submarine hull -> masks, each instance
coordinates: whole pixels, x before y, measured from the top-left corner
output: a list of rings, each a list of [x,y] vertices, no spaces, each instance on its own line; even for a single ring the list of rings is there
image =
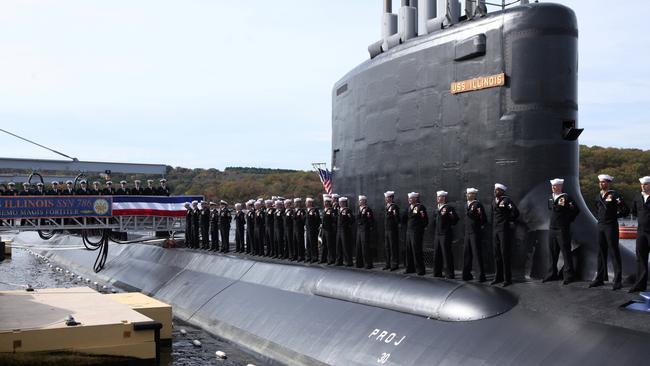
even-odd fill
[[[557,4],[544,3],[517,6],[476,20],[462,22],[444,30],[406,42],[360,65],[336,83],[332,94],[333,106],[332,166],[335,172],[333,183],[335,192],[348,196],[368,195],[371,207],[383,207],[383,191],[394,190],[402,207],[407,206],[407,192],[420,192],[422,203],[431,209],[435,206],[435,191],[448,190],[450,203],[461,212],[461,222],[455,227],[454,255],[457,267],[461,269],[465,198],[465,187],[479,188],[479,199],[488,209],[492,202],[494,182],[504,183],[521,212],[516,228],[516,238],[513,248],[513,272],[516,277],[545,277],[549,260],[547,237],[549,220],[550,178],[565,178],[564,190],[577,200],[581,213],[573,226],[573,242],[578,273],[583,280],[594,277],[597,261],[596,222],[580,192],[578,172],[579,165],[577,80],[578,72],[578,33],[576,16],[571,9]],[[501,74],[505,75],[504,85],[452,94],[452,83]],[[624,274],[633,275],[636,267],[633,253],[622,248]],[[433,232],[430,227],[425,234],[425,261],[430,263]],[[492,255],[488,231],[485,255],[488,269],[492,267]],[[487,86],[475,81],[474,87]]]
[[[341,269],[324,266],[266,262],[230,255],[212,254],[140,244],[110,246],[105,270],[96,275],[91,272],[95,253],[84,250],[56,250],[62,246],[69,247],[81,244],[81,238],[58,236],[47,243],[51,249],[41,247],[36,249],[58,265],[75,272],[132,291],[139,291],[171,304],[176,317],[223,337],[265,358],[269,364],[303,365],[406,365],[463,364],[536,365],[607,365],[612,364],[645,365],[650,354],[646,346],[650,328],[644,320],[647,315],[628,312],[619,315],[618,326],[598,322],[613,318],[607,309],[594,312],[597,322],[582,318],[590,307],[581,306],[580,314],[574,316],[567,311],[542,313],[533,309],[546,304],[528,305],[511,292],[483,285],[461,284],[452,281],[407,277],[371,271]],[[38,241],[35,234],[21,234],[15,242],[26,246]],[[612,299],[612,291],[600,291],[599,299]]]

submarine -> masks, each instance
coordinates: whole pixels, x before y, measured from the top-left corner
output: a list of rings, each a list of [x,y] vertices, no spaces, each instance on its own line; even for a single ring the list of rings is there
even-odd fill
[[[589,289],[581,282],[565,286],[530,281],[543,273],[546,255],[548,178],[565,177],[565,188],[576,198],[582,210],[574,235],[580,274],[588,279],[595,269],[595,220],[589,214],[578,187],[577,60],[577,20],[572,10],[558,4],[521,2],[488,14],[483,1],[470,2],[463,17],[458,0],[426,1],[403,1],[397,15],[392,13],[392,1],[385,1],[381,39],[369,46],[370,58],[336,82],[332,94],[332,159],[334,190],[344,195],[366,194],[372,207],[381,207],[382,192],[391,189],[404,198],[409,191],[420,191],[425,206],[438,188],[447,190],[458,208],[464,202],[460,193],[466,186],[480,188],[480,199],[488,202],[494,182],[505,183],[521,211],[513,262],[519,281],[506,289],[475,283],[368,270],[299,263],[236,254],[208,253],[182,248],[169,249],[140,243],[107,246],[104,269],[95,274],[92,269],[95,253],[82,249],[82,237],[57,233],[44,245],[35,233],[20,233],[13,242],[28,247],[67,269],[126,290],[142,292],[172,305],[176,317],[226,339],[276,365],[646,365],[650,356],[650,324],[647,312],[627,310],[624,305],[635,301],[635,295],[602,289]],[[624,253],[624,270],[632,271],[631,254]]]

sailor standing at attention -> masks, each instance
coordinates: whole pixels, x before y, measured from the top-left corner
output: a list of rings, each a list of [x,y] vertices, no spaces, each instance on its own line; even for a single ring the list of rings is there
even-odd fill
[[[117,189],[115,193],[117,195],[130,195],[130,190],[127,186],[127,182],[126,180],[122,180],[121,182],[120,180],[120,188]]]
[[[133,195],[143,195],[143,189],[141,185],[141,181],[139,180],[135,180],[134,183],[134,187],[131,189],[130,194]]]
[[[274,200],[270,199],[265,201],[266,206],[264,226],[265,230],[264,236],[264,240],[266,251],[261,254],[270,257],[275,255],[274,238],[274,223],[275,215]]]
[[[276,254],[273,258],[286,258],[287,253],[284,246],[284,214],[285,214],[283,197],[278,197],[275,203],[274,233],[274,245]]]
[[[437,208],[434,218],[434,250],[433,277],[442,277],[442,267],[444,262],[445,274],[446,278],[450,279],[454,279],[455,275],[453,254],[452,250],[453,234],[453,227],[460,220],[454,208],[447,203],[448,192],[442,190],[437,192],[436,198]]]
[[[293,260],[294,256],[295,256],[293,242],[293,224],[295,213],[295,211],[292,206],[293,202],[291,199],[286,199],[284,202],[285,207],[284,220],[284,230],[285,238],[284,243],[285,253],[285,257],[290,260]]]
[[[58,182],[56,181],[52,181],[51,183],[51,187],[48,191],[47,189],[46,195],[54,196],[58,196],[59,195]]]
[[[513,201],[505,193],[508,187],[499,183],[495,183],[495,198],[492,204],[493,242],[495,265],[495,277],[491,285],[502,283],[503,288],[512,284],[511,263],[512,230],[511,225],[519,216],[519,212]]]
[[[485,282],[486,278],[484,268],[482,253],[482,242],[484,226],[487,222],[487,214],[481,202],[477,200],[478,189],[474,188],[466,188],[466,195],[467,200],[466,209],[465,232],[464,240],[463,267],[462,280],[468,281],[473,279],[472,273],[473,259],[476,258],[479,278],[479,282]]]
[[[87,185],[87,181],[85,180],[81,180],[80,183],[80,188],[74,193],[77,195],[90,195],[91,193],[89,189],[88,191]]]
[[[394,201],[394,191],[388,191],[384,193],[386,205],[385,209],[384,228],[385,265],[382,270],[389,270],[394,271],[398,269],[399,265],[399,231],[400,217],[399,206]]]
[[[650,250],[650,176],[646,176],[639,179],[641,186],[641,192],[636,198],[633,203],[632,210],[632,215],[636,216],[638,224],[637,231],[636,247],[637,265],[637,280],[635,284],[628,292],[646,291],[648,278],[648,262]]]
[[[255,211],[254,228],[254,244],[255,242],[254,250],[256,255],[263,256],[264,252],[265,218],[265,211],[261,200],[257,200],[254,204]]]
[[[344,264],[349,267],[353,266],[352,251],[352,227],[354,218],[350,209],[348,206],[348,197],[340,197],[338,201],[340,206],[337,219],[337,229],[336,250],[337,256],[335,265],[340,266]]]
[[[210,213],[211,215],[209,204],[207,201],[201,201],[200,205],[201,205],[200,221],[201,237],[201,244],[200,249],[206,250],[210,249]]]
[[[305,233],[306,211],[302,206],[302,198],[295,198],[294,201],[295,206],[294,225],[293,229],[294,235],[293,245],[294,247],[294,258],[291,260],[295,260],[301,262],[305,260]]]
[[[614,178],[606,174],[598,175],[600,192],[596,200],[596,216],[598,223],[598,243],[599,247],[598,262],[598,267],[596,277],[589,285],[589,287],[595,287],[602,286],[608,278],[607,262],[608,258],[608,249],[612,251],[613,264],[615,275],[612,289],[617,290],[622,288],[622,266],[619,245],[619,237],[618,218],[624,217],[628,215],[630,210],[623,200],[623,197],[616,191],[609,188]]]
[[[336,217],[332,203],[333,200],[331,196],[324,194],[323,197],[323,202],[324,206],[322,218],[322,245],[320,263],[331,265],[335,263],[336,257]]]
[[[198,201],[194,200],[196,201],[192,201],[192,248],[198,249],[200,242],[200,217],[201,213],[198,206]]]
[[[161,196],[170,196],[170,190],[168,186],[167,185],[167,180],[164,178],[160,179],[160,184],[155,193],[156,195]]]
[[[359,204],[359,210],[357,214],[356,261],[356,267],[361,268],[372,269],[373,267],[372,249],[374,241],[375,229],[375,218],[372,210],[367,205],[367,197],[363,195],[358,196]]]
[[[318,234],[321,223],[320,215],[318,209],[313,206],[314,199],[309,197],[305,199],[306,207],[306,262],[310,263],[314,263],[318,261]]]
[[[408,193],[409,207],[403,218],[407,228],[406,235],[406,267],[405,274],[413,273],[417,272],[418,276],[423,276],[425,272],[423,253],[423,237],[424,231],[428,223],[428,219],[426,207],[419,203],[419,193],[415,192]]]
[[[219,229],[219,211],[216,202],[210,202],[210,233],[211,241],[210,250],[215,252],[219,250],[219,238],[220,234]]]
[[[242,203],[235,203],[235,213],[234,220],[236,224],[236,228],[235,237],[236,247],[235,252],[240,253],[244,252],[244,237],[245,219],[245,215],[242,209]]]
[[[250,200],[246,202],[246,239],[245,241],[246,247],[245,251],[247,254],[251,254],[255,255],[254,248],[254,225],[255,213],[253,205],[254,201]]]
[[[91,184],[93,184],[93,188],[90,190],[90,194],[93,195],[97,196],[102,194],[102,189],[101,191],[100,183],[97,181],[95,181]]]
[[[578,215],[580,211],[577,205],[574,201],[568,194],[563,192],[564,179],[557,178],[550,181],[552,189],[552,195],[549,201],[549,208],[551,211],[548,242],[549,242],[550,264],[547,275],[542,282],[554,281],[559,279],[558,274],[557,263],[561,252],[564,260],[563,281],[565,285],[574,281],[575,272],[573,266],[573,260],[571,250],[571,224]]]
[[[143,195],[150,196],[156,195],[156,188],[154,187],[153,186],[154,181],[150,179],[148,179],[147,182],[147,187],[143,189]]]
[[[221,249],[220,247],[222,253],[228,253],[230,248],[229,236],[230,232],[231,222],[232,218],[230,210],[228,207],[228,202],[224,200],[220,200],[219,221],[219,226],[221,237]]]
[[[183,204],[186,211],[185,219],[186,217],[185,226],[185,247],[190,248],[192,247],[192,217],[191,219],[192,213],[191,206],[189,202],[187,202]]]

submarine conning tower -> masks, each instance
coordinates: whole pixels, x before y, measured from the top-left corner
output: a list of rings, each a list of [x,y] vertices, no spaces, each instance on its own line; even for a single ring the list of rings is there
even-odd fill
[[[367,195],[371,206],[379,210],[383,205],[383,191],[395,190],[398,205],[407,207],[407,192],[419,191],[422,203],[431,210],[434,206],[436,190],[449,191],[449,202],[461,212],[461,222],[455,227],[454,254],[457,268],[461,268],[465,201],[464,192],[467,187],[479,188],[479,201],[490,208],[495,182],[503,183],[521,211],[512,252],[514,277],[544,277],[548,264],[547,230],[549,221],[550,178],[565,178],[564,188],[579,204],[581,213],[573,225],[573,247],[576,272],[584,279],[592,279],[597,265],[596,221],[586,205],[579,188],[579,137],[577,88],[578,66],[578,28],[574,12],[563,4],[523,2],[488,13],[485,1],[468,1],[463,16],[458,0],[403,1],[397,15],[392,13],[392,1],[384,1],[380,40],[369,46],[370,59],[356,67],[335,84],[332,94],[332,159],[334,191],[346,196]],[[621,247],[624,275],[635,273],[633,253]],[[493,266],[490,228],[484,235],[484,261],[489,269]],[[430,267],[433,231],[430,226],[425,233],[425,261]],[[380,235],[376,246],[381,258],[384,238]]]

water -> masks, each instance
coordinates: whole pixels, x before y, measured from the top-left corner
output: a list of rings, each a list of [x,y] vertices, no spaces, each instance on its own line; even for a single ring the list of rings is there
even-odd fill
[[[265,365],[263,361],[239,349],[225,340],[215,337],[200,329],[184,323],[178,319],[174,319],[174,326],[171,346],[161,346],[161,365],[186,366],[213,365],[226,366]],[[48,266],[46,262],[30,254],[26,249],[14,248],[11,256],[0,263],[0,290],[17,290],[25,288],[28,284],[35,288],[62,288],[77,287],[86,285],[84,277],[81,281],[62,272],[57,272]],[[215,355],[216,350],[226,352],[227,360],[218,359]],[[192,340],[199,340],[202,344],[201,348],[193,345]],[[181,329],[186,331],[185,335],[181,334]]]

